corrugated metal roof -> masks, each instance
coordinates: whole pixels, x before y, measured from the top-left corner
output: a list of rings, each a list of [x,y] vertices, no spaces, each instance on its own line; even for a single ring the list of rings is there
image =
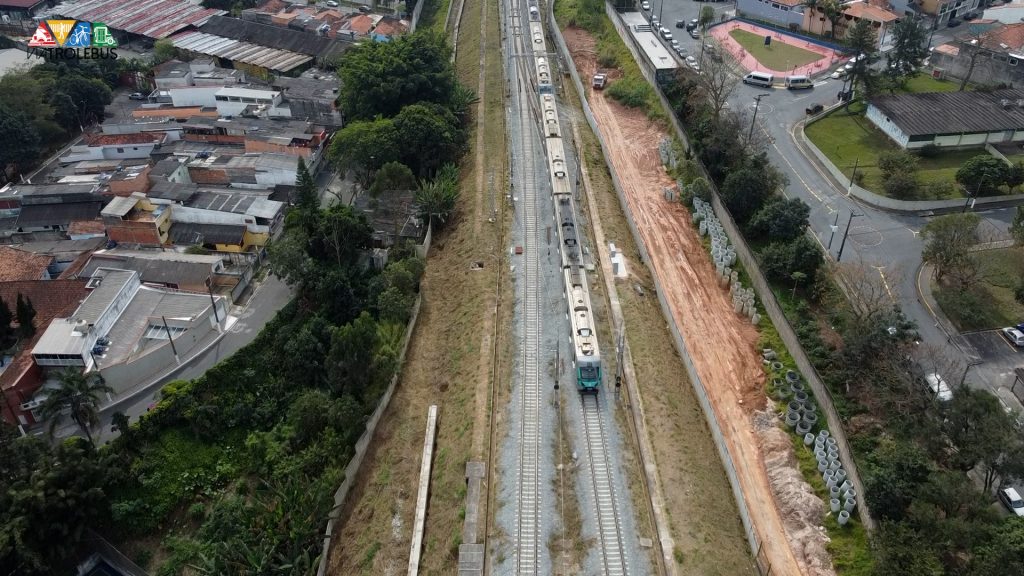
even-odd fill
[[[1024,90],[1010,90],[987,92],[957,92],[881,95],[870,100],[870,104],[874,106],[890,121],[895,124],[908,136],[992,132],[1010,130],[1024,130],[1024,108],[1017,103],[1024,102]]]
[[[311,56],[288,51],[271,48],[223,37],[199,32],[189,32],[174,35],[171,39],[176,48],[244,63],[282,72],[286,72],[313,60]]]
[[[63,3],[55,8],[54,12],[71,18],[104,23],[111,28],[153,38],[164,38],[191,25],[201,25],[214,16],[226,14],[225,10],[207,9],[197,4],[180,0],[86,0],[78,3]]]

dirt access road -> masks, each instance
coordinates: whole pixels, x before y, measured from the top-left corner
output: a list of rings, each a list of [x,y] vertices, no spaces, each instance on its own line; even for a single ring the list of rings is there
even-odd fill
[[[735,464],[748,510],[774,574],[833,574],[820,537],[798,526],[787,526],[773,493],[762,450],[764,438],[755,430],[754,415],[765,406],[764,375],[756,349],[758,334],[754,327],[734,313],[727,292],[715,283],[713,269],[686,210],[678,203],[664,201],[661,190],[674,184],[661,165],[657,147],[666,132],[650,122],[642,111],[623,107],[598,92],[587,95],[624,190],[628,204],[661,285],[669,290],[666,295],[676,323],[682,332],[697,371],[706,389]],[[563,33],[581,75],[588,79],[596,70],[594,39],[585,32],[571,27]],[[787,510],[787,518],[807,516]]]

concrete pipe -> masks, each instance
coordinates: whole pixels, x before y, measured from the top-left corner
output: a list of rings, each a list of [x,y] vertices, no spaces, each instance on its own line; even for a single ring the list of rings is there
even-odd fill
[[[796,434],[800,435],[811,433],[810,432],[813,426],[803,421],[799,421],[796,426]]]
[[[843,508],[848,513],[853,511],[856,506],[856,499],[846,498]]]
[[[777,361],[773,361],[771,365],[772,369],[772,370],[777,372],[783,370],[784,366],[781,362]]]
[[[795,427],[800,417],[798,413],[788,413],[785,419],[786,424],[790,427]]]
[[[832,461],[829,465],[829,468],[833,470],[838,470],[841,468],[841,464],[838,460],[834,460],[836,461]]]
[[[839,486],[840,490],[846,491],[852,488],[852,486],[848,480],[843,480],[840,484]],[[839,480],[838,475],[836,478],[838,483]]]
[[[819,431],[818,436],[823,439],[827,440],[830,436],[829,430],[824,428]]]
[[[830,500],[830,506],[832,513],[836,513],[840,511],[841,505],[840,500],[834,498]]]
[[[847,473],[844,469],[841,469],[837,470],[835,475],[837,479],[841,482],[842,482],[846,481],[847,477]]]
[[[804,408],[805,412],[817,413],[817,408],[816,404],[812,399],[808,399],[804,404]]]
[[[820,449],[816,449],[815,452],[815,456],[818,461],[820,461],[826,459],[827,455],[825,451]]]
[[[838,499],[840,495],[840,491],[838,487],[836,486],[831,486],[833,487],[829,488],[829,492],[830,498],[837,499]]]
[[[787,370],[786,374],[786,378],[790,383],[799,382],[800,378],[799,374],[795,371],[791,370]]]
[[[805,446],[809,446],[813,444],[815,437],[813,433],[806,433],[803,440]]]
[[[794,400],[789,402],[787,406],[788,411],[794,413],[798,413],[803,405],[799,402]]]
[[[814,448],[816,453],[820,452],[823,454],[827,454],[824,448],[824,443],[820,436],[816,436],[815,441]]]
[[[836,481],[834,477],[831,477],[826,480],[825,481],[826,486],[828,489],[832,489],[833,487],[837,487],[837,485]],[[830,472],[832,471],[830,470],[826,470]]]
[[[759,324],[760,318],[761,318],[759,313],[755,312],[750,315],[752,324],[757,325]]]
[[[856,490],[853,488],[849,488],[851,489],[846,490],[843,497],[851,499],[855,499],[857,496]]]
[[[833,437],[826,437],[826,444],[829,446],[833,447],[837,447],[837,442],[835,438]]]
[[[809,397],[807,393],[803,391],[794,391],[794,400],[798,402],[802,405],[806,402]]]
[[[839,453],[837,450],[833,450],[829,449],[826,448],[827,458],[831,461],[838,461],[839,459]]]
[[[812,427],[816,424],[818,420],[818,416],[816,412],[809,412],[805,410],[802,416],[803,421],[807,423],[808,425]]]
[[[842,526],[848,524],[850,517],[850,512],[845,510],[841,510],[838,514],[837,519],[838,524]]]
[[[817,466],[819,473],[823,473],[828,470],[828,463],[819,461]]]
[[[806,391],[804,384],[798,380],[794,381],[787,378],[791,389],[795,392],[800,391]]]

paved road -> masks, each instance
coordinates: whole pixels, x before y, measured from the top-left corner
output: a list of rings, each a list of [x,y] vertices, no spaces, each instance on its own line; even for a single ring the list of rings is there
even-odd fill
[[[252,341],[263,327],[291,298],[291,290],[286,284],[275,276],[271,275],[265,279],[244,308],[232,310],[231,314],[238,317],[237,321],[215,345],[198,357],[193,359],[184,369],[151,385],[130,399],[105,409],[101,412],[98,438],[101,443],[112,440],[117,434],[111,432],[111,415],[118,411],[124,412],[134,422],[143,414],[152,403],[159,399],[159,390],[165,383],[179,379],[191,379],[199,376],[217,363]],[[57,432],[57,436],[80,433],[77,429],[63,428]]]
[[[766,93],[757,111],[757,128],[768,143],[767,148],[770,161],[788,176],[790,182],[784,191],[787,197],[799,197],[811,207],[810,226],[816,238],[832,259],[837,259],[848,221],[849,234],[841,256],[841,262],[859,261],[876,269],[906,315],[917,324],[923,342],[938,346],[965,366],[973,359],[948,342],[948,336],[937,324],[930,310],[919,299],[918,285],[923,245],[919,233],[929,218],[887,212],[865,205],[847,193],[848,182],[838,182],[808,158],[797,144],[798,123],[805,118],[805,108],[814,103],[833,104],[842,82],[826,78],[817,82],[814,89],[806,92],[790,92],[780,88],[771,90],[739,84],[728,105],[750,120],[753,114],[755,95]],[[713,6],[718,14],[734,9],[732,4],[696,2],[692,0],[663,0],[653,2],[648,16],[661,14],[661,19],[690,54],[699,54],[701,42],[674,28],[675,21],[695,19],[703,6]],[[987,241],[1008,238],[1007,228],[1013,217],[1014,209],[998,209],[978,213],[982,218],[981,231]],[[993,366],[991,370],[981,365],[971,377],[996,393],[1010,385],[1005,365]],[[950,32],[938,30],[932,44],[943,43]]]

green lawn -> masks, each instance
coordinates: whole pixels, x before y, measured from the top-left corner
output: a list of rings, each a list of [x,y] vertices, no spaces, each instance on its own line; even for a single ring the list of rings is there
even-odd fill
[[[748,52],[767,68],[777,71],[785,71],[814,62],[822,58],[822,55],[794,46],[773,40],[770,46],[764,46],[764,36],[738,29],[734,29],[728,33]]]
[[[986,250],[973,253],[972,258],[979,268],[981,280],[975,283],[963,293],[958,293],[955,288],[933,283],[936,299],[945,314],[960,330],[974,330],[999,328],[1016,324],[1024,320],[1024,307],[1014,299],[1015,288],[1024,276],[1024,248],[1012,247],[1003,249]]]
[[[910,93],[923,93],[946,92],[958,91],[960,83],[947,80],[938,80],[927,74],[920,74],[907,81],[903,91]]]
[[[858,173],[863,174],[862,187],[880,194],[884,194],[881,174],[877,166],[877,159],[880,153],[897,149],[897,146],[863,116],[864,104],[859,102],[850,106],[850,114],[840,109],[806,128],[806,136],[848,177],[852,176],[855,165]],[[947,181],[953,182],[956,172],[966,159],[985,152],[976,149],[944,152],[934,158],[919,158],[919,176],[922,183]],[[946,198],[963,197],[956,188],[953,195]]]

